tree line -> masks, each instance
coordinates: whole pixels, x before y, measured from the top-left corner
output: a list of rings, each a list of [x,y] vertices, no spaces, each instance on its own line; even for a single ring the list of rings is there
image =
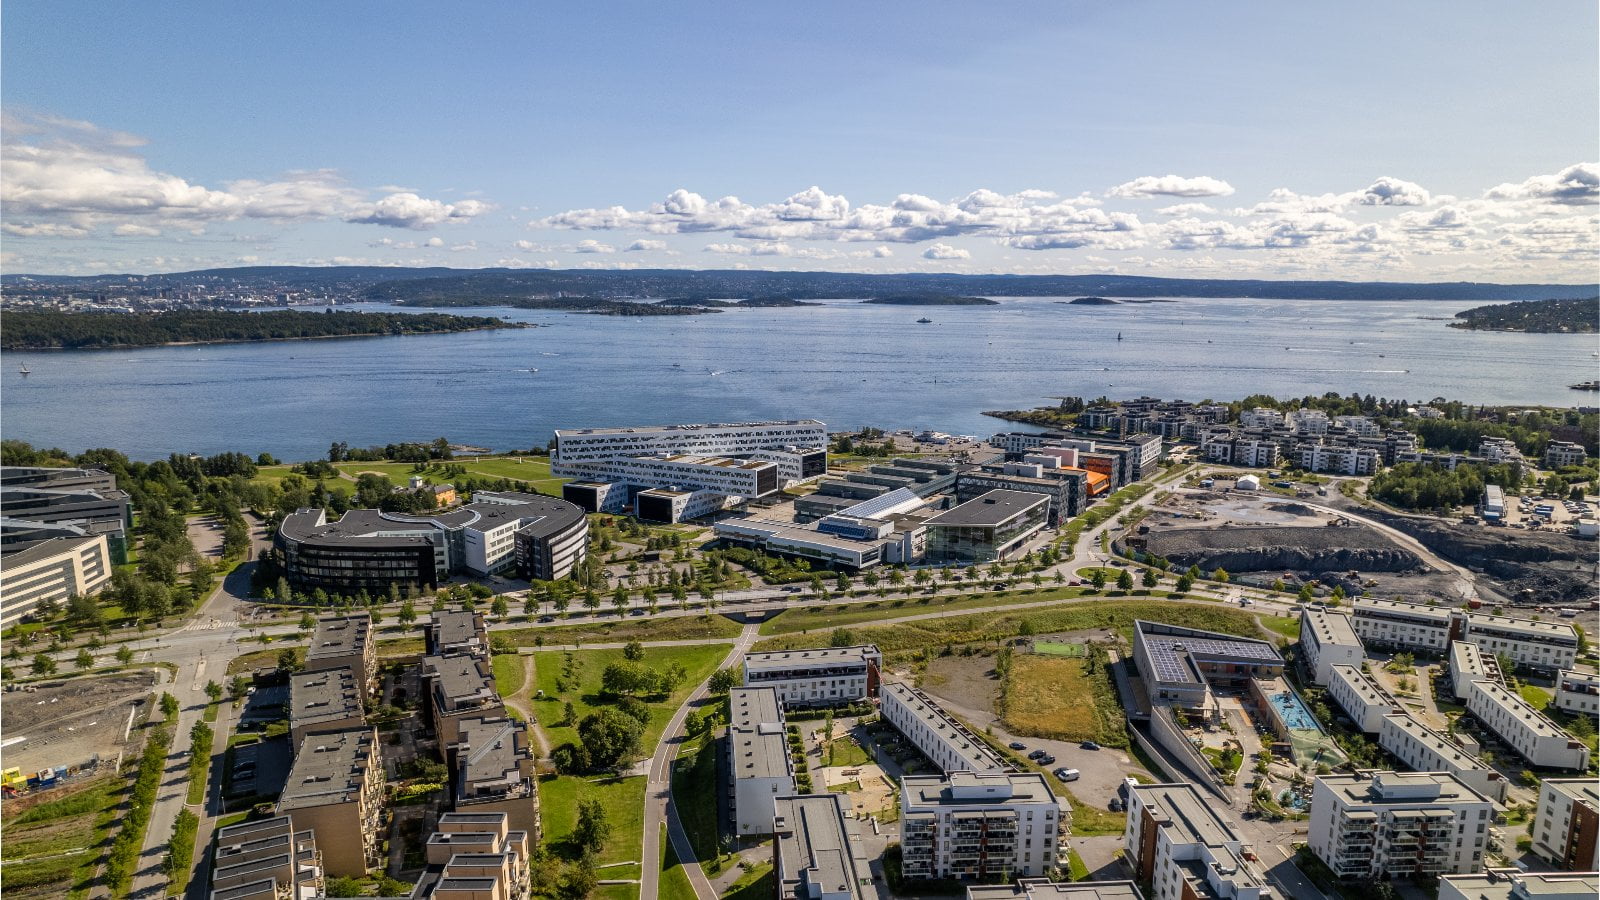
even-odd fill
[[[94,349],[154,346],[176,343],[214,343],[363,336],[443,333],[525,326],[497,318],[428,313],[336,312],[331,310],[321,315],[286,310],[256,313],[200,310],[184,310],[154,313],[68,313],[49,310],[20,309],[6,312],[6,328],[0,338],[0,348],[7,350]]]

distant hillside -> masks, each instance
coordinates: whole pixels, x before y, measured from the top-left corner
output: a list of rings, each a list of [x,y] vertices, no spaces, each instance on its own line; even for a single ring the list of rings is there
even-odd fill
[[[1450,327],[1464,329],[1540,333],[1595,333],[1600,312],[1600,296],[1575,299],[1554,299],[1518,302],[1477,307],[1456,313],[1457,322],[1451,322]]]
[[[858,273],[648,269],[622,271],[371,267],[290,267],[260,266],[153,275],[123,274],[87,276],[0,275],[9,296],[22,297],[56,290],[149,293],[159,290],[296,290],[414,305],[498,305],[514,299],[542,298],[641,299],[692,297],[731,297],[807,299],[858,299],[920,293],[959,296],[1104,297],[1129,298],[1162,297],[1366,300],[1442,300],[1494,302],[1553,298],[1575,299],[1595,296],[1596,286],[1517,284],[1178,279],[1114,275],[981,275],[928,273],[872,274]]]
[[[916,306],[984,305],[998,305],[997,301],[980,297],[925,293],[902,294],[871,298],[861,302],[867,303],[891,305]]]
[[[489,317],[472,317],[437,314],[331,312],[322,314],[293,311],[277,311],[258,313],[214,311],[178,311],[155,313],[107,313],[81,314],[19,309],[4,313],[4,328],[0,335],[0,348],[8,351],[31,350],[128,348],[190,343],[220,343],[455,332],[528,326]]]

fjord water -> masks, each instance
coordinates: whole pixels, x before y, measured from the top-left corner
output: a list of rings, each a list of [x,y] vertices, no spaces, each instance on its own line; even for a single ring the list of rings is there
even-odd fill
[[[1596,377],[1595,336],[1501,334],[1450,329],[1445,322],[1469,302],[1194,299],[1101,306],[1070,305],[1052,298],[1001,298],[997,306],[900,307],[837,300],[806,308],[733,310],[696,316],[631,318],[497,308],[448,310],[536,323],[539,328],[456,334],[4,355],[0,425],[3,436],[73,451],[114,446],[141,460],[174,452],[264,451],[295,460],[322,456],[334,439],[359,446],[438,437],[501,450],[543,445],[557,428],[815,416],[837,429],[868,425],[980,435],[1011,427],[980,412],[1043,405],[1062,395],[1231,400],[1260,392],[1285,397],[1336,391],[1423,402],[1438,396],[1484,404],[1595,405],[1595,396],[1566,386]],[[418,309],[370,305],[363,308],[414,312]]]

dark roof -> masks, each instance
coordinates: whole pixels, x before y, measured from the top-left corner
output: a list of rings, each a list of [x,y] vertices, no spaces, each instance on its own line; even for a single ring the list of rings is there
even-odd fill
[[[531,530],[540,535],[558,533],[584,516],[583,508],[558,498],[522,492],[477,492],[473,502],[449,511],[428,514],[412,515],[369,509],[350,509],[338,521],[325,522],[320,510],[305,509],[285,517],[279,531],[284,537],[298,542],[313,540],[321,542],[362,541],[406,542],[426,540],[426,536],[440,530],[453,531],[461,529],[487,530],[515,521],[525,520],[520,531]],[[416,532],[416,538],[380,536],[379,532],[398,532]]]
[[[1048,504],[1050,498],[1040,493],[1015,491],[997,489],[988,492],[972,500],[945,511],[927,520],[926,525],[963,526],[990,526],[999,524],[1032,507]]]

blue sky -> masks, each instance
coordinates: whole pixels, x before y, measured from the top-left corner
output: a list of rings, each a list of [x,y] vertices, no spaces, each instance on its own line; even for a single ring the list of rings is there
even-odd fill
[[[6,272],[158,271],[255,263],[821,268],[879,271],[945,270],[1441,280],[1592,281],[1600,184],[1595,3],[1215,4],[1172,3],[906,4],[321,4],[65,4],[13,0],[4,5],[0,92],[6,118],[0,215]]]

